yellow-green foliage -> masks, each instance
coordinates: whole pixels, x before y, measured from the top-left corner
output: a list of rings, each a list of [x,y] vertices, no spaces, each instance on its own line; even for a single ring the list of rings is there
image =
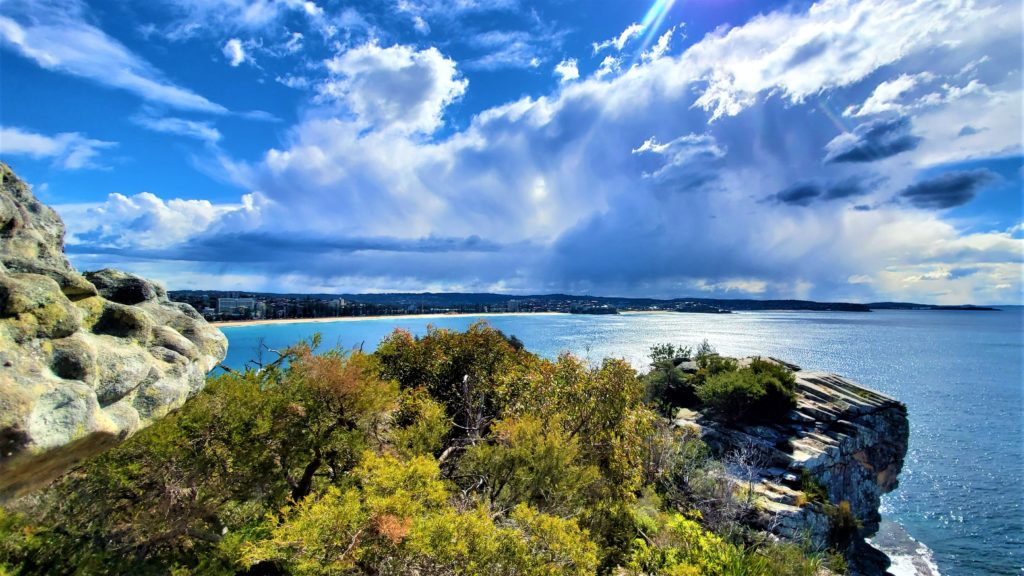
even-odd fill
[[[91,459],[43,494],[30,517],[0,516],[0,568],[20,575],[156,574],[432,575],[538,576],[612,574],[804,575],[808,561],[798,549],[767,545],[746,547],[708,530],[709,525],[731,535],[740,533],[728,515],[706,503],[727,502],[729,490],[693,429],[674,430],[645,403],[645,383],[625,361],[611,359],[592,367],[568,354],[549,362],[525,351],[499,332],[479,323],[463,333],[432,329],[422,339],[397,331],[373,354],[316,351],[318,339],[289,348],[283,361],[260,370],[219,375],[185,405],[108,452]]]
[[[392,418],[391,442],[401,455],[410,456],[438,453],[443,447],[445,439],[452,427],[443,405],[434,400],[424,389],[411,389],[402,392],[399,398],[399,406]]]
[[[273,529],[269,538],[245,547],[244,560],[249,565],[272,561],[284,564],[293,574],[318,575],[357,573],[415,574],[420,573],[481,574],[591,574],[596,564],[596,548],[573,521],[552,517],[521,504],[513,510],[506,525],[498,526],[482,506],[462,512],[449,504],[449,495],[435,460],[422,456],[405,461],[368,452],[354,474],[357,484],[345,490],[330,486],[320,498],[311,497],[285,513],[284,521]]]
[[[565,431],[557,417],[545,423],[537,416],[523,416],[502,421],[492,427],[493,443],[481,443],[469,449],[460,463],[460,475],[466,483],[478,486],[478,490],[484,499],[499,509],[508,509],[523,501],[548,512],[570,515],[586,500],[586,491],[601,477],[597,467],[587,464],[582,456],[579,441]]]
[[[820,561],[806,557],[796,545],[770,544],[758,548],[736,545],[704,529],[698,522],[699,516],[689,517],[676,513],[659,513],[648,521],[648,530],[634,541],[632,552],[627,563],[618,573],[622,576],[661,575],[666,574],[686,576],[814,576],[820,571]]]

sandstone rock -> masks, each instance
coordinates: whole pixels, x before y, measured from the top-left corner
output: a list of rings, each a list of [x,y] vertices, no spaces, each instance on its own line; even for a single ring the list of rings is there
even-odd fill
[[[146,280],[135,275],[111,269],[105,269],[95,272],[88,272],[84,274],[85,278],[95,286],[103,297],[114,302],[127,305],[134,305],[166,295],[161,288]]]
[[[700,427],[702,437],[720,456],[733,453],[740,448],[754,447],[758,468],[755,489],[762,512],[761,527],[798,542],[808,538],[812,546],[823,549],[828,545],[830,522],[826,507],[848,502],[852,513],[862,525],[859,536],[850,546],[851,574],[882,574],[886,565],[874,557],[871,562],[857,562],[857,557],[864,557],[863,538],[876,533],[881,519],[879,512],[881,495],[896,489],[908,446],[909,426],[905,404],[834,374],[801,370],[797,367],[777,360],[764,358],[795,370],[798,407],[776,425],[731,427],[705,418],[698,412],[679,411],[676,424]],[[804,471],[821,483],[828,493],[829,503],[814,503],[801,492],[798,479]],[[751,359],[740,359],[739,365],[748,365]]]
[[[163,287],[138,276],[109,269],[79,275],[63,254],[64,226],[56,212],[38,201],[6,164],[0,163],[0,418],[0,499],[25,488],[24,477],[56,475],[93,451],[113,445],[106,438],[122,438],[177,407],[204,385],[206,374],[225,357],[226,337],[187,305],[169,301]]]

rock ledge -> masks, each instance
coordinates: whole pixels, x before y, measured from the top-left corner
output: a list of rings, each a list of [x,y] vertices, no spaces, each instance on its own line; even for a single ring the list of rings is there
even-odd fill
[[[742,467],[748,474],[747,478],[736,477],[736,483],[752,482],[761,514],[759,521],[762,527],[784,538],[799,541],[810,540],[811,545],[822,550],[829,545],[830,519],[826,507],[846,502],[862,527],[847,551],[852,574],[882,574],[888,565],[887,558],[864,544],[863,539],[877,532],[881,518],[879,511],[881,495],[896,489],[908,446],[909,426],[905,404],[835,374],[801,370],[795,366],[766,357],[795,371],[799,405],[781,423],[768,426],[747,426],[731,427],[712,421],[693,411],[681,410],[676,425],[698,427],[703,439],[720,455],[736,454],[738,450],[754,455],[755,466]],[[808,473],[827,491],[829,502],[814,502],[801,488],[801,476]]]

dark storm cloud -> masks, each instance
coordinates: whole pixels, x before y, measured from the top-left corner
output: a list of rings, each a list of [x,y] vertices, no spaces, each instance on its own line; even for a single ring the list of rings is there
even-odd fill
[[[785,189],[767,198],[766,200],[788,205],[807,206],[815,202],[834,200],[859,196],[866,193],[864,186],[858,181],[853,179],[829,184],[824,186],[816,183],[801,183]]]
[[[973,199],[980,188],[993,181],[997,177],[990,171],[982,169],[976,170],[947,173],[909,186],[899,193],[898,197],[919,208],[934,209],[947,209],[965,204]]]
[[[907,116],[874,121],[857,126],[852,133],[845,133],[835,138],[826,145],[825,163],[855,163],[876,161],[915,149],[921,143],[921,138],[912,134],[910,120]]]
[[[801,184],[786,189],[775,195],[774,199],[780,203],[801,206],[807,206],[814,200],[822,196],[822,191],[821,187],[815,184]]]
[[[326,253],[398,253],[497,252],[505,249],[502,245],[474,236],[462,238],[430,237],[411,239],[383,237],[359,238],[344,238],[263,233],[239,233],[217,234],[198,237],[180,245],[164,249],[126,248],[104,243],[103,238],[87,233],[77,236],[79,243],[67,245],[66,249],[69,253],[84,254],[115,254],[148,258],[163,258],[192,261],[225,261],[262,262],[284,259],[305,258]]]

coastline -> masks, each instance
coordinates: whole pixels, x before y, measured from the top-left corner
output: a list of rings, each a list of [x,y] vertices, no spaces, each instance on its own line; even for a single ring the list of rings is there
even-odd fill
[[[480,313],[439,313],[417,314],[378,315],[360,316],[347,316],[312,318],[297,318],[250,320],[238,320],[210,322],[210,325],[219,328],[231,328],[235,327],[283,324],[326,323],[372,320],[427,318],[511,316],[523,316],[568,315],[570,313],[558,312],[484,312]]]

